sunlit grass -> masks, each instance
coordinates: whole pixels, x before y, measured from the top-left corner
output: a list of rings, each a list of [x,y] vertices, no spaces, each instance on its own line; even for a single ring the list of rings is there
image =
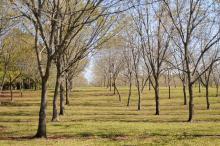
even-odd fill
[[[195,89],[195,115],[193,123],[187,123],[188,113],[188,106],[183,104],[182,88],[172,88],[171,99],[168,99],[168,88],[162,87],[160,91],[161,96],[160,101],[161,116],[154,116],[155,110],[154,94],[153,90],[149,91],[146,88],[142,94],[141,111],[137,111],[137,94],[134,86],[130,106],[126,107],[127,99],[127,88],[123,87],[119,88],[123,100],[119,103],[117,95],[114,95],[105,88],[91,87],[84,87],[82,88],[76,88],[73,93],[70,100],[71,104],[65,107],[65,115],[58,118],[60,122],[51,123],[52,107],[52,98],[53,92],[49,90],[47,114],[47,127],[48,139],[30,139],[35,133],[37,129],[37,125],[40,97],[39,92],[33,91],[25,91],[24,97],[16,97],[12,103],[4,99],[0,99],[1,103],[0,108],[0,145],[16,145],[20,146],[47,145],[55,146],[70,145],[93,145],[97,146],[110,145],[175,145],[220,145],[220,97],[215,97],[215,88],[210,88],[210,97],[211,109],[206,111],[206,105],[204,89],[202,93],[198,93],[198,89]]]

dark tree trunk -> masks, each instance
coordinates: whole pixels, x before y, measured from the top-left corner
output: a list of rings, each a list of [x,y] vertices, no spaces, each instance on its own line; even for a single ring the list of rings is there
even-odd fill
[[[170,70],[168,70],[168,89],[169,95],[169,99],[171,99],[171,96],[170,93],[171,95],[170,90],[170,81],[171,83],[170,79],[171,81],[170,76]]]
[[[12,84],[10,80],[10,91],[11,101],[13,101],[13,93]]]
[[[169,88],[169,99],[171,99],[171,89],[170,84],[168,88]]]
[[[121,101],[121,96],[116,86],[115,81],[114,83],[114,88],[116,91],[118,95],[119,99],[120,103]]]
[[[60,115],[64,115],[64,88],[63,81],[61,81],[60,84]]]
[[[141,93],[143,93],[143,92],[148,80],[149,80],[149,76],[144,82],[143,87],[142,85]]]
[[[207,110],[211,109],[210,108],[209,95],[209,84],[206,84],[206,100]]]
[[[37,134],[34,136],[38,138],[44,138],[42,137],[46,138],[47,137],[46,132],[46,112],[47,100],[46,102],[47,94],[47,79],[49,78],[44,79],[46,78],[42,77],[42,82],[41,97],[41,102],[39,116],[39,120]]]
[[[216,88],[216,97],[220,96],[219,95],[219,85],[217,83]]]
[[[131,91],[132,83],[131,79],[129,79],[129,90],[128,97],[127,106],[131,105],[130,104]]]
[[[187,101],[186,92],[186,86],[184,82],[183,85],[183,89],[184,101],[184,105],[187,105]]]
[[[66,83],[66,105],[67,105],[71,104],[69,102],[69,98],[70,89],[69,85],[70,87],[69,83],[70,84],[68,80],[68,79],[67,77],[65,81]]]
[[[199,93],[201,93],[201,82],[199,78],[198,82],[199,86]]]
[[[57,74],[55,88],[53,100],[53,110],[52,121],[54,122],[58,121],[58,117],[57,106],[57,100],[59,91],[60,83],[60,79],[58,71]]]
[[[149,84],[148,82],[149,86],[149,92],[151,89],[151,78],[149,76]]]
[[[193,120],[194,111],[194,107],[193,92],[193,87],[192,83],[189,82],[188,84],[189,92],[189,117],[188,122],[192,122]],[[189,80],[190,82],[190,79]]]
[[[28,89],[31,89],[30,80],[28,77]]]
[[[37,81],[35,81],[34,84],[34,89],[36,92],[37,88]]]
[[[154,87],[155,93],[155,99],[156,107],[156,111],[155,115],[159,115],[160,113],[160,109],[159,105],[160,107],[159,98],[159,84],[157,79],[155,82],[155,89]]]
[[[21,80],[20,85],[20,97],[23,97],[23,90],[22,92],[23,84]]]
[[[110,92],[112,87],[111,75],[110,76],[109,82],[110,90],[109,88]]]
[[[138,79],[138,75],[136,74],[137,85],[138,95],[138,110],[142,109],[141,108],[141,97],[140,88],[140,84]]]
[[[107,78],[107,82],[106,87],[108,90],[109,86],[109,78]]]
[[[113,91],[114,96],[116,92],[116,90],[115,79],[113,82],[114,93]]]

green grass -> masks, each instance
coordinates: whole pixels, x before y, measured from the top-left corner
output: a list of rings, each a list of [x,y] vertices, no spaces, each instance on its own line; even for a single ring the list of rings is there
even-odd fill
[[[65,107],[65,115],[60,117],[58,122],[50,122],[52,113],[52,91],[49,90],[47,114],[47,127],[48,139],[31,139],[37,130],[37,126],[40,97],[39,92],[31,91],[24,91],[24,97],[15,97],[14,102],[9,102],[7,98],[0,98],[0,145],[33,146],[45,145],[52,146],[67,146],[72,145],[81,146],[100,146],[107,145],[111,146],[124,145],[130,146],[139,145],[198,145],[198,146],[205,145],[220,145],[220,97],[215,97],[215,88],[210,88],[210,95],[211,109],[206,111],[205,93],[198,93],[198,89],[195,89],[195,114],[193,123],[187,123],[188,113],[188,106],[183,105],[182,88],[172,88],[171,99],[168,99],[168,92],[167,88],[161,88],[160,92],[161,96],[160,102],[161,116],[154,116],[155,111],[154,92],[146,90],[142,95],[141,111],[137,111],[137,94],[134,87],[131,99],[131,107],[126,107],[127,95],[127,88],[119,88],[122,96],[122,102],[120,103],[117,96],[108,91],[106,88],[85,87],[75,89],[70,99],[71,105]]]

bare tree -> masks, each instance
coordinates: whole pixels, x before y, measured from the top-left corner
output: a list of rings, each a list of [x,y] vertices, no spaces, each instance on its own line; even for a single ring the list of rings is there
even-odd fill
[[[179,78],[181,80],[183,93],[184,101],[184,105],[187,105],[186,87],[187,86],[186,83],[186,73],[184,72],[185,68],[185,65],[183,53],[178,53],[179,51],[177,50],[179,49],[174,46],[173,48],[172,55],[171,60],[173,57],[173,62],[174,66],[177,66],[173,68],[175,69],[176,68],[177,68],[176,71]]]
[[[41,104],[39,115],[39,123],[37,132],[36,137],[46,137],[46,114],[47,92],[47,82],[49,78],[50,74],[51,67],[53,60],[58,60],[62,59],[62,54],[66,52],[69,48],[69,46],[83,28],[87,27],[90,23],[100,22],[97,20],[106,21],[101,18],[108,16],[108,14],[113,14],[119,11],[118,9],[120,1],[116,0],[107,1],[103,0],[94,0],[85,2],[83,1],[73,1],[65,0],[61,2],[60,0],[52,1],[40,0],[36,1],[28,0],[18,0],[13,3],[19,12],[26,18],[31,22],[32,28],[34,28],[35,40],[35,46],[36,54],[38,62],[38,67],[40,74],[42,82]],[[45,52],[45,61],[42,60],[42,52]]]
[[[132,60],[132,56],[131,52],[129,48],[124,48],[123,53],[123,55],[125,63],[126,68],[125,75],[129,83],[129,90],[128,95],[127,106],[131,105],[130,104],[131,93],[132,83],[133,70],[132,67],[133,69],[132,65],[133,67]]]
[[[220,96],[219,95],[219,90],[220,78],[220,74],[219,63],[217,64],[213,67],[212,77],[213,75],[213,80],[215,84],[216,88],[216,97]]]
[[[200,80],[204,87],[205,87],[206,93],[206,101],[207,109],[210,109],[209,94],[209,90],[210,82],[211,74],[213,71],[213,67],[216,65],[213,63],[210,64],[210,62],[213,62],[211,61],[216,60],[219,51],[218,50],[217,48],[215,52],[214,50],[214,53],[212,53],[210,52],[207,57],[207,54],[203,56],[202,57],[202,61],[201,68],[204,68],[199,70],[203,70],[207,68],[208,68],[206,72],[202,75],[201,74]],[[199,71],[197,71],[198,75],[200,74]],[[207,66],[207,65],[212,65],[208,67]]]
[[[147,6],[146,4],[144,8],[141,6],[137,8],[136,7],[137,14],[137,18],[134,18],[134,19],[137,29],[136,29],[139,35],[141,46],[144,63],[150,72],[152,72],[152,77],[150,80],[151,84],[154,89],[155,93],[156,111],[155,115],[159,115],[160,113],[159,104],[160,106],[159,99],[160,99],[159,92],[159,82],[160,76],[163,70],[163,63],[164,63],[167,56],[170,40],[170,36],[169,35],[168,36],[166,31],[169,31],[171,34],[171,29],[166,29],[165,31],[161,23],[165,19],[164,14],[164,8],[162,3],[152,5],[152,7]],[[155,5],[157,5],[157,9],[155,8],[156,6]]]
[[[185,1],[181,0],[173,3],[171,1],[163,0],[163,2],[165,5],[165,9],[175,29],[176,37],[174,36],[171,37],[173,41],[177,46],[182,54],[183,54],[185,70],[182,72],[186,72],[187,81],[189,92],[189,117],[188,121],[190,122],[193,120],[194,106],[193,84],[199,79],[201,75],[205,73],[216,60],[212,60],[208,66],[201,71],[199,75],[195,74],[201,61],[203,56],[220,40],[219,34],[220,30],[218,25],[215,20],[216,13],[212,9],[213,2],[211,1],[209,2],[201,0],[189,0]],[[200,35],[209,34],[209,37],[205,44],[201,47],[199,40],[199,34]],[[181,39],[181,44],[176,43],[176,38]],[[196,51],[196,49],[200,51]]]
[[[134,77],[138,95],[138,104],[137,109],[140,110],[141,108],[141,91],[140,74],[140,68],[141,54],[140,39],[136,39],[138,35],[135,30],[135,27],[132,26],[133,22],[131,22],[129,29],[126,29],[123,37],[124,37],[125,47],[127,51],[126,64],[127,68],[129,64],[129,68],[133,70],[128,71],[131,73],[133,72]],[[130,94],[129,92],[129,96],[127,105],[129,105],[130,99]],[[131,86],[131,82],[130,83],[129,87],[130,85]],[[133,15],[131,18],[134,17]],[[130,90],[131,90],[131,88],[130,86]]]

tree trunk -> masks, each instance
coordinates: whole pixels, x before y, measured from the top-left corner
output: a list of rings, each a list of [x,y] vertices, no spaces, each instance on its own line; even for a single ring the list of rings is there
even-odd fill
[[[184,105],[187,105],[187,101],[186,92],[186,86],[184,82],[183,85],[183,89],[184,101]]]
[[[66,78],[65,82],[66,80],[66,105],[67,105],[71,104],[69,102],[69,96],[70,90],[68,78]]]
[[[115,79],[113,82],[114,93],[113,91],[114,96],[116,92],[116,90]]]
[[[199,93],[201,93],[201,83],[200,79],[198,80],[199,86]]]
[[[149,76],[144,82],[143,86],[142,87],[141,92],[142,94],[147,83]]]
[[[13,93],[12,84],[10,80],[10,91],[11,101],[13,101]]]
[[[46,112],[47,100],[46,102],[47,96],[47,79],[49,78],[44,79],[46,78],[42,77],[42,82],[41,97],[41,102],[39,116],[39,120],[37,134],[36,133],[35,137],[40,138],[44,137],[45,138],[47,137],[46,132]]]
[[[22,92],[23,85],[21,80],[20,85],[20,97],[23,97],[23,90]]]
[[[109,88],[110,92],[112,87],[111,75],[110,76],[109,82],[110,90]]]
[[[137,85],[138,95],[138,110],[142,109],[141,108],[141,97],[140,88],[140,84],[138,79],[138,75],[136,74]]]
[[[59,91],[60,83],[60,76],[58,72],[57,73],[55,88],[53,100],[53,110],[52,121],[54,122],[58,121],[58,117],[57,106],[57,99]]]
[[[119,97],[119,101],[121,102],[121,96],[116,86],[115,81],[114,84],[114,88],[116,91]]]
[[[149,76],[149,84],[148,82],[149,86],[149,92],[151,89],[151,78]]]
[[[131,91],[132,83],[131,79],[129,79],[129,92],[128,97],[127,106],[131,105],[130,104]]]
[[[106,83],[106,78],[104,74],[103,85],[104,88],[106,84],[105,81]]]
[[[170,84],[168,88],[169,88],[169,99],[171,99],[171,89]]]
[[[36,92],[37,88],[37,81],[35,79],[34,85],[34,89]]]
[[[61,81],[60,84],[60,115],[64,115],[64,88],[63,81]]]
[[[171,83],[170,79],[171,81],[170,76],[170,70],[168,70],[168,89],[169,95],[169,99],[171,99],[170,92],[170,81]]]
[[[188,84],[189,92],[189,117],[188,122],[192,122],[193,121],[194,109],[193,93],[193,87],[192,83],[189,82]]]
[[[160,107],[159,98],[159,84],[157,79],[155,82],[155,90],[154,88],[155,92],[155,97],[156,107],[156,111],[155,115],[159,115],[160,114],[160,110],[159,105]]]
[[[209,84],[206,84],[206,98],[207,110],[211,109],[210,108],[209,97]]]
[[[219,85],[217,83],[216,88],[216,97],[220,96],[219,95]]]

